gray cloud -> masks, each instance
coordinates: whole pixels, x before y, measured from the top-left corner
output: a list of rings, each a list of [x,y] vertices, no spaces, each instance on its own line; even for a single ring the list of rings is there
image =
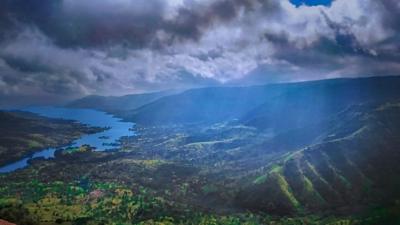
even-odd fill
[[[289,1],[273,0],[156,0],[152,1],[140,0],[4,0],[0,9],[0,97],[0,101],[7,99],[17,102],[17,96],[30,96],[32,102],[57,101],[65,100],[88,94],[98,94],[115,95],[175,88],[183,88],[227,84],[258,84],[264,82],[302,80],[345,76],[396,75],[400,70],[400,23],[397,19],[400,12],[399,2],[392,0],[334,0],[330,6],[293,6]]]
[[[143,47],[152,39],[158,27],[162,17],[163,1],[126,1],[112,5],[112,1],[93,1],[85,0],[81,1],[59,0],[5,0],[3,10],[7,11],[3,16],[2,20],[7,22],[1,27],[9,33],[15,32],[22,26],[27,25],[36,27],[58,45],[62,47],[93,47],[117,44],[128,45],[134,47]]]
[[[36,27],[58,45],[62,47],[105,47],[115,45],[120,45],[131,48],[143,48],[147,47],[158,48],[176,41],[198,40],[207,28],[218,22],[233,20],[241,10],[250,10],[260,3],[256,0],[224,0],[211,2],[203,1],[185,1],[175,9],[168,1],[158,0],[147,1],[143,0],[129,0],[117,1],[105,0],[101,1],[91,0],[74,1],[70,0],[5,0],[2,4],[2,14],[1,18],[3,22],[0,26],[4,33],[12,33],[19,29],[22,24]],[[262,5],[271,7],[273,1],[265,1]]]

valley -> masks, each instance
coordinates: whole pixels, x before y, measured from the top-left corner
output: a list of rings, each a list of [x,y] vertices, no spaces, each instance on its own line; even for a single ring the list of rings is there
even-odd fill
[[[98,151],[87,146],[77,146],[68,150],[56,151],[54,159],[37,158],[31,161],[28,167],[9,173],[0,174],[0,218],[20,224],[227,224],[283,224],[333,224],[397,224],[400,220],[400,183],[397,175],[400,171],[399,161],[400,131],[400,79],[392,77],[385,78],[343,79],[249,87],[197,89],[162,97],[133,110],[120,111],[116,114],[126,121],[134,122],[134,135],[121,136],[118,140],[121,145],[110,151]]]

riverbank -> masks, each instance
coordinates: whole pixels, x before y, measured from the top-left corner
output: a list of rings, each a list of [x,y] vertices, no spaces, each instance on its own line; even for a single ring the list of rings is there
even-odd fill
[[[17,112],[12,112],[0,111],[0,133],[2,134],[0,137],[0,167],[17,161],[24,157],[28,157],[43,149],[54,148],[67,145],[84,135],[97,133],[103,131],[105,128],[97,127],[93,127],[70,120],[55,119],[47,118],[31,113],[19,111]]]

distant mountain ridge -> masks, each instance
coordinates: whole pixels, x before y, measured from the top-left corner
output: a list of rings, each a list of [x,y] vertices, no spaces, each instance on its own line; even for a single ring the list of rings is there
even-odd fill
[[[238,118],[250,109],[263,103],[264,99],[255,96],[266,96],[271,95],[275,96],[280,94],[281,90],[275,88],[273,84],[270,89],[266,90],[263,86],[241,87],[216,87],[196,89],[189,90],[179,94],[164,97],[152,102],[137,109],[123,112],[122,117],[127,120],[134,121],[139,124],[146,124],[150,125],[159,124],[179,124],[202,123],[212,123],[224,120]]]
[[[127,110],[133,110],[158,99],[162,97],[169,95],[180,92],[176,90],[172,90],[170,91],[165,91],[148,93],[138,94],[134,94],[122,96],[106,96],[92,95],[81,98],[71,102],[67,104],[67,107],[78,108],[87,108],[99,110],[107,112],[115,112]]]
[[[289,128],[293,129],[310,125],[316,122],[341,111],[354,104],[381,102],[400,99],[400,93],[399,89],[400,81],[400,77],[372,77],[370,78],[340,79],[324,80],[298,83],[294,86],[290,87],[279,96],[275,98],[268,99],[261,105],[255,108],[242,117],[241,120],[244,124],[262,129],[271,128],[275,130],[284,130]],[[283,120],[277,120],[277,118],[286,118]]]
[[[181,93],[160,98],[133,110],[125,110],[119,114],[124,119],[145,125],[157,125],[203,123],[211,123],[235,119],[247,125],[263,129],[283,130],[289,128],[302,127],[323,119],[324,115],[336,113],[355,103],[383,101],[400,98],[400,77],[370,77],[368,78],[337,79],[292,83],[271,84],[262,86],[236,87],[220,87],[193,89]]]

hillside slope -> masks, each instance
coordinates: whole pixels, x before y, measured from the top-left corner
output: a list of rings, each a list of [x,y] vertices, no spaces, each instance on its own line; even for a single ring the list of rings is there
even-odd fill
[[[372,77],[370,78],[346,79],[338,79],[299,83],[294,86],[289,88],[276,98],[268,99],[260,106],[250,111],[240,119],[242,123],[262,129],[271,129],[277,132],[289,129],[294,129],[315,124],[330,117],[335,114],[354,104],[381,102],[385,102],[400,98],[400,92],[398,88],[400,85],[400,79],[396,77]]]
[[[338,112],[355,103],[361,103],[375,101],[383,102],[400,97],[399,87],[400,77],[372,77],[370,78],[344,79],[337,79],[295,83],[274,84],[261,86],[239,87],[219,87],[188,90],[182,93],[161,98],[134,110],[126,111],[120,114],[125,119],[139,124],[150,125],[184,124],[197,123],[211,123],[237,119],[242,123],[262,129],[270,129],[278,131],[303,127],[325,119],[333,114]]]
[[[123,117],[128,120],[133,121],[139,124],[145,124],[149,125],[160,124],[179,124],[202,123],[210,123],[238,118],[249,110],[263,103],[265,99],[279,95],[282,91],[281,85],[271,85],[266,88],[265,86],[243,87],[219,87],[196,89],[189,90],[182,93],[161,98],[149,104],[143,106],[135,110],[124,112]]]
[[[388,204],[400,199],[400,183],[398,177],[400,170],[399,162],[400,158],[400,104],[388,104],[371,107],[363,105],[353,106],[339,114],[333,120],[325,138],[319,143],[302,149],[286,155],[269,167],[266,173],[256,177],[237,195],[237,204],[243,207],[259,211],[287,214],[303,211],[317,211],[330,210],[341,211],[352,210],[375,204]]]

